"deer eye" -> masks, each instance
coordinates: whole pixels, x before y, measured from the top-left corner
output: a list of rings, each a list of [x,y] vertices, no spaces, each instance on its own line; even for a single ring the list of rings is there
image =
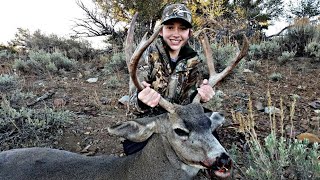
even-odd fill
[[[186,131],[182,129],[178,128],[177,128],[173,130],[175,131],[174,132],[179,136],[189,136],[189,132]]]

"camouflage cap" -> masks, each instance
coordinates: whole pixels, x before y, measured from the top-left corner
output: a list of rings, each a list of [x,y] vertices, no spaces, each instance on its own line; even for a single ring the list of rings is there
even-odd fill
[[[190,10],[183,4],[180,4],[176,3],[178,4],[173,4],[166,6],[163,12],[161,20],[161,24],[163,24],[169,20],[174,19],[181,19],[185,21],[190,29],[192,26],[192,18]]]

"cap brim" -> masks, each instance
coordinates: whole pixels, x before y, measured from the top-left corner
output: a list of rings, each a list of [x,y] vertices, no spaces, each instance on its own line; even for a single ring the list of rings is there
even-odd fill
[[[182,18],[170,18],[166,19],[160,24],[167,25],[165,24],[171,21],[177,20],[181,20],[186,27],[191,28],[192,28],[192,24],[186,20]]]

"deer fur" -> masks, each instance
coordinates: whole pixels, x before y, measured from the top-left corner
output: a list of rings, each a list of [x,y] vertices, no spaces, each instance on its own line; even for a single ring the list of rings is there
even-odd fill
[[[72,180],[91,179],[98,180],[102,179],[111,180],[127,180],[187,179],[193,179],[200,169],[211,168],[218,168],[219,160],[220,156],[225,156],[228,162],[225,167],[230,166],[231,162],[225,150],[212,134],[212,132],[223,123],[224,119],[219,113],[214,112],[210,117],[204,113],[200,104],[191,104],[186,106],[176,106],[176,114],[171,114],[167,113],[154,117],[137,119],[134,121],[123,122],[108,129],[110,133],[135,141],[144,141],[150,138],[149,142],[144,149],[139,152],[132,155],[122,157],[108,156],[86,156],[62,150],[38,147],[8,150],[0,153],[0,179],[17,180],[57,180],[63,179]]]

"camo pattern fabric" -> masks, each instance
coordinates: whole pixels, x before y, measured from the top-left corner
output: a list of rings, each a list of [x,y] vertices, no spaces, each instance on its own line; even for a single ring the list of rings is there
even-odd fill
[[[201,71],[202,65],[202,61],[199,60],[196,52],[194,51],[187,45],[182,48],[179,55],[179,58],[174,69],[172,69],[171,63],[169,58],[165,50],[165,46],[160,38],[150,45],[146,52],[144,56],[145,64],[149,64],[143,66],[141,62],[139,62],[141,66],[138,70],[138,74],[140,80],[142,79],[147,82],[151,84],[151,87],[161,94],[161,96],[173,103],[184,105],[191,103],[193,98],[196,93],[196,89],[202,81],[202,76]],[[137,93],[133,93],[133,95],[130,99],[130,110],[134,113],[145,113],[150,110],[156,108],[149,108],[141,102],[137,98]],[[143,77],[140,76],[144,73]]]

